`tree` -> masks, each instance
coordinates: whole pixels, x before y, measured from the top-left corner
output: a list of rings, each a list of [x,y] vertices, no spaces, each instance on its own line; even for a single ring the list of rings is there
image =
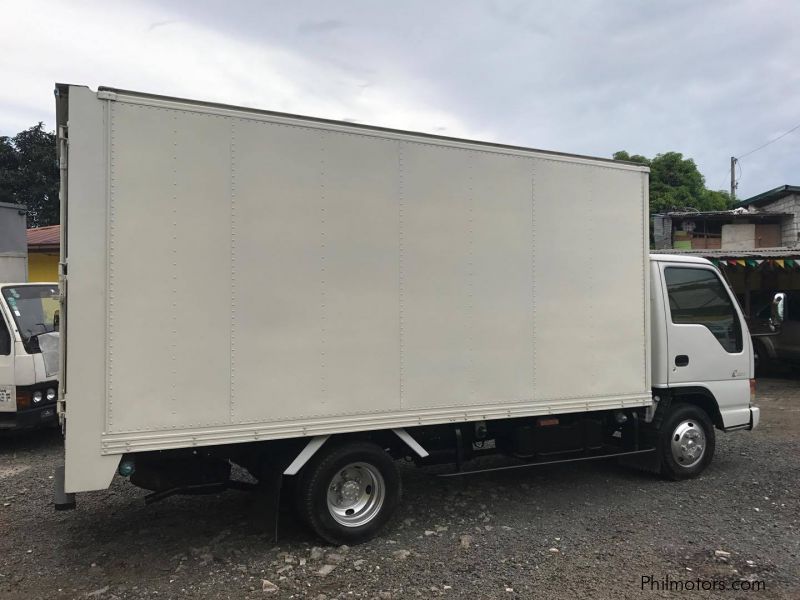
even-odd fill
[[[723,191],[713,191],[705,188],[705,180],[694,161],[677,152],[669,152],[656,155],[652,160],[640,155],[631,155],[625,151],[615,152],[612,158],[646,165],[650,167],[650,214],[673,210],[694,209],[702,211],[725,210],[732,206],[729,194]]]
[[[630,155],[627,151],[623,151],[614,152],[613,157],[614,159],[623,161],[643,164],[649,166],[651,161],[645,157],[641,155]]]
[[[54,133],[45,131],[44,124],[40,123],[19,133],[12,138],[6,136],[0,137],[0,202],[23,204],[27,207],[27,222],[29,227],[39,227],[59,223],[59,202],[58,198],[59,180],[59,170],[56,157],[56,137]]]

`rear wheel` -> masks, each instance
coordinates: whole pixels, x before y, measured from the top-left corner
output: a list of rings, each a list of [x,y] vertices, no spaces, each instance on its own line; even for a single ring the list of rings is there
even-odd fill
[[[357,544],[368,540],[375,536],[391,517],[400,499],[401,485],[398,470],[392,458],[378,445],[367,442],[351,442],[326,449],[324,446],[300,474],[297,489],[297,505],[302,518],[320,537],[333,544]]]
[[[671,409],[669,414],[662,424],[659,437],[659,452],[661,456],[661,474],[673,480],[689,479],[698,475],[711,463],[715,449],[715,434],[714,427],[709,417],[702,409],[690,404],[676,404]]]

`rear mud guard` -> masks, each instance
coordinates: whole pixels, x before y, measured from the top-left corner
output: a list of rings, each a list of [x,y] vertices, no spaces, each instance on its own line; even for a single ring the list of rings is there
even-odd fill
[[[65,493],[65,466],[62,464],[56,467],[55,472],[54,504],[55,510],[69,510],[77,508],[76,507],[75,493]]]

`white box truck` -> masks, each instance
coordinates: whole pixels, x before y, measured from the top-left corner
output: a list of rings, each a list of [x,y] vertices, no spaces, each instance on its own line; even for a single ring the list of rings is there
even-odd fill
[[[409,457],[419,464],[451,463],[453,475],[476,471],[472,458],[497,452],[510,458],[504,469],[569,460],[622,456],[676,479],[698,475],[714,454],[715,430],[753,429],[760,413],[752,404],[752,349],[739,306],[714,266],[702,259],[648,255],[648,170],[641,165],[104,88],[56,86],[59,150],[62,169],[62,363],[59,410],[65,426],[65,468],[57,479],[57,506],[71,506],[73,493],[107,488],[116,472],[152,492],[148,499],[243,486],[230,480],[231,464],[246,468],[266,490],[290,489],[299,514],[319,536],[332,543],[356,543],[374,536],[399,502],[401,484],[395,460]]]

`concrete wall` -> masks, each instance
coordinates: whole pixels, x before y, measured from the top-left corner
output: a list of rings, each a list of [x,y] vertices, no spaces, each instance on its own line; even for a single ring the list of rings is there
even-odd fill
[[[20,205],[4,203],[0,203],[0,253],[5,254],[15,253],[27,253],[25,206]]]
[[[782,246],[791,246],[800,245],[800,195],[793,194],[757,208],[757,212],[767,212],[790,213],[795,216],[782,219]]]
[[[27,247],[25,206],[0,202],[0,282],[21,282],[27,280]]]
[[[722,228],[721,248],[727,250],[750,250],[756,247],[755,236],[756,225],[752,224],[724,224]]]
[[[672,249],[672,222],[671,218],[665,215],[658,214],[653,216],[653,235],[654,247],[656,250],[663,249]]]

